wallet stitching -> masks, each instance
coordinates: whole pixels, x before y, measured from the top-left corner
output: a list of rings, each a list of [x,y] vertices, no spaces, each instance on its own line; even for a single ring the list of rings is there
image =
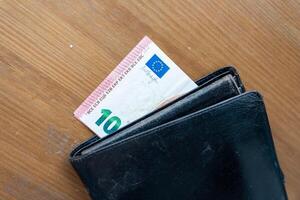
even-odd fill
[[[257,96],[261,100],[258,102],[263,102],[261,98],[262,98],[260,94],[255,91],[251,91],[253,92],[247,92],[242,94],[223,101],[216,104],[203,109],[182,117],[166,123],[159,126],[153,128],[149,130],[143,131],[141,133],[131,136],[130,137],[118,142],[108,145],[101,149],[98,149],[94,151],[90,154],[80,156],[71,160],[74,162],[79,162],[83,160],[89,159],[91,157],[96,155],[97,154],[104,152],[109,149],[118,147],[128,141],[138,138],[140,138],[153,134],[154,131],[159,131],[159,130],[167,128],[174,125],[175,124],[181,122],[179,121],[184,121],[195,117],[202,114],[206,113],[211,110],[213,109],[217,109],[225,106],[229,103],[241,97],[242,96],[253,94]],[[263,126],[267,127],[265,122]],[[260,105],[264,105],[263,103]]]

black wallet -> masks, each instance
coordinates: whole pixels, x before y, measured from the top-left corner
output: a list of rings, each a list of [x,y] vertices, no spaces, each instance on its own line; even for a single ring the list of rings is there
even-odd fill
[[[287,199],[284,183],[284,179],[277,159],[265,108],[261,95],[255,91],[246,92],[236,71],[233,67],[225,67],[197,81],[198,88],[122,128],[116,132],[102,139],[94,137],[76,147],[70,155],[70,160],[93,200],[283,200]]]

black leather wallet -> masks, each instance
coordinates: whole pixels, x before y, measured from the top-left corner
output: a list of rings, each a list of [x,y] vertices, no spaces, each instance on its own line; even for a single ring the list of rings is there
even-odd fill
[[[141,118],[110,135],[101,139],[94,137],[75,148],[70,155],[70,160],[93,200],[282,200],[287,199],[283,176],[276,155],[263,100],[260,94],[254,91],[246,92],[235,69],[231,67],[225,67],[197,81],[198,88]]]

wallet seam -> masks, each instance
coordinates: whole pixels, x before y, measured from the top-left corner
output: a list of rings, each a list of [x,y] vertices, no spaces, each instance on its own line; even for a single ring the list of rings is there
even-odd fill
[[[241,80],[238,72],[234,66],[232,65],[227,65],[229,66],[225,66],[217,71],[218,73],[219,71],[218,77],[222,77],[228,75],[226,74],[231,74],[233,77],[239,91],[241,93],[245,92],[245,88]],[[212,76],[217,72],[212,72],[214,73],[209,74],[202,78],[199,79],[194,82],[199,85],[200,84],[206,85],[215,80],[216,77],[211,78],[210,76]],[[203,82],[205,83],[200,83]]]
[[[123,143],[133,139],[143,137],[152,134],[154,130],[161,130],[162,128],[166,128],[171,126],[183,120],[187,120],[194,117],[209,111],[212,109],[216,109],[222,107],[226,105],[230,102],[243,96],[252,94],[257,96],[260,100],[262,106],[264,106],[262,99],[262,96],[256,91],[252,91],[241,94],[225,100],[216,104],[215,104],[203,109],[190,114],[177,119],[171,121],[161,125],[134,135],[127,138],[121,141],[119,141],[115,143],[110,144],[102,148],[96,150],[89,154],[85,155],[81,155],[76,158],[72,158],[71,162],[79,162],[88,159],[93,156],[100,153],[104,152],[109,149],[114,148],[123,144]],[[264,126],[268,125],[265,122]]]

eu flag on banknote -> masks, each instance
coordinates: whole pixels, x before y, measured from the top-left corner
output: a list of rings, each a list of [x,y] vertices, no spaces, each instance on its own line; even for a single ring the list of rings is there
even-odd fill
[[[159,78],[162,78],[166,73],[169,69],[169,68],[155,53],[149,60],[146,64]]]

